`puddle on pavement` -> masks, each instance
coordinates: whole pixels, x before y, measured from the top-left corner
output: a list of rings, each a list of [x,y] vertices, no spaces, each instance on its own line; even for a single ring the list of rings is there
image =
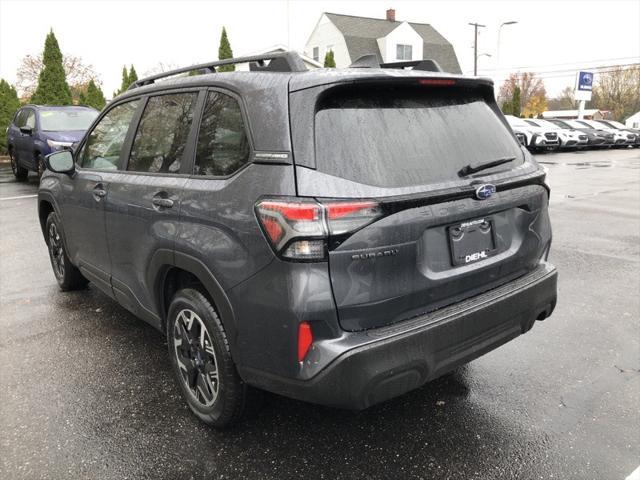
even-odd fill
[[[609,161],[592,161],[590,162],[577,162],[567,163],[567,165],[576,167],[576,169],[601,168],[608,168],[613,166],[613,162]]]

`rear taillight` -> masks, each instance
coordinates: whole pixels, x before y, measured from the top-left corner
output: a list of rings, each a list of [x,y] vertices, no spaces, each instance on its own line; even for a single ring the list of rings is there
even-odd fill
[[[301,261],[315,261],[327,259],[327,241],[330,235],[336,236],[354,232],[372,222],[381,216],[382,212],[378,203],[370,200],[325,201],[321,202],[313,200],[266,199],[259,202],[256,206],[256,214],[268,240],[276,252],[283,258]]]

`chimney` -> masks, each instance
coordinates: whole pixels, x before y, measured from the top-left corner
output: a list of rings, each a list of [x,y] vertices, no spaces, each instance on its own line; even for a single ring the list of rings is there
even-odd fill
[[[386,10],[386,19],[391,22],[395,22],[395,9],[390,9]]]

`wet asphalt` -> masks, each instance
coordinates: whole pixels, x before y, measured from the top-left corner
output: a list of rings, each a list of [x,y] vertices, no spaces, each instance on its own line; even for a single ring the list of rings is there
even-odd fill
[[[162,479],[239,478],[560,479],[625,479],[640,463],[640,149],[548,154],[536,157],[548,167],[554,240],[550,258],[559,270],[559,301],[554,315],[523,336],[460,369],[409,394],[359,413],[324,408],[268,394],[259,413],[230,431],[215,431],[201,424],[184,405],[172,376],[163,336],[90,286],[85,292],[62,293],[57,288],[37,219],[35,176],[26,183],[15,183],[6,164],[0,167],[0,479]]]

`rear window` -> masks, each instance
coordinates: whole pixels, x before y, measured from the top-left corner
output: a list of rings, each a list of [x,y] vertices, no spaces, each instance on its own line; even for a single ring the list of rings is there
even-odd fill
[[[76,109],[60,110],[53,109],[49,110],[40,110],[40,117],[41,129],[44,131],[82,131],[87,129],[97,116],[99,112],[91,109]]]
[[[316,168],[325,173],[365,184],[384,187],[403,187],[455,180],[459,179],[457,172],[464,166],[509,157],[517,157],[513,162],[486,170],[482,174],[494,173],[520,165],[523,157],[519,145],[495,113],[479,94],[465,88],[364,87],[360,86],[331,91],[319,101],[315,122]]]

